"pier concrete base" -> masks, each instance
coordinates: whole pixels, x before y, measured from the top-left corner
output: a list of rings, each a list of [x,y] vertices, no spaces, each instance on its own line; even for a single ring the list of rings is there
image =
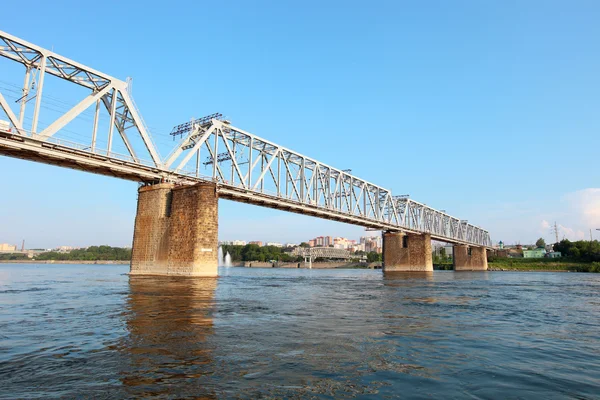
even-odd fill
[[[388,272],[433,271],[432,253],[431,244],[431,236],[428,234],[416,235],[418,234],[405,234],[397,232],[385,232],[383,235],[383,271]]]
[[[463,245],[453,245],[453,265],[455,271],[484,271],[488,269],[487,256],[487,249],[484,247],[479,247]]]
[[[158,275],[216,277],[218,269],[218,197],[215,184],[209,183],[201,183],[193,186],[176,186],[172,184],[160,184],[142,187],[139,190],[137,213],[135,223],[130,275]]]

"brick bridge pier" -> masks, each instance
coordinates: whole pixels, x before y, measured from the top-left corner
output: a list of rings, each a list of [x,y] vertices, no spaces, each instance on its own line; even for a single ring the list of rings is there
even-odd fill
[[[431,237],[429,234],[407,234],[399,232],[388,232],[383,233],[383,272],[428,272],[433,271],[433,267]],[[453,265],[455,271],[484,271],[488,269],[486,248],[473,246],[461,245],[454,245],[453,250]]]
[[[158,185],[140,187],[138,195],[138,204],[135,222],[130,275],[163,275],[209,277],[217,277],[218,269],[218,196],[215,183],[202,183],[192,186],[179,186],[163,183]]]

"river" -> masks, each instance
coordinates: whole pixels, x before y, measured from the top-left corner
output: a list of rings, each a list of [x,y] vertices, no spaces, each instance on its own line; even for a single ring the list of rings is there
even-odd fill
[[[94,265],[32,265],[0,264],[0,398],[366,398],[599,398],[600,386],[600,274],[513,272],[467,272],[437,271],[431,275],[383,275],[381,271],[221,268],[219,279],[181,279],[127,276],[128,266]]]

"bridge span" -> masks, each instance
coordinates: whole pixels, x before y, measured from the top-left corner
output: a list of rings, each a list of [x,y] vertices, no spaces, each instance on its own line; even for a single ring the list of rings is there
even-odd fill
[[[486,230],[404,196],[395,196],[390,190],[357,177],[348,170],[338,169],[262,138],[234,126],[219,113],[176,125],[170,133],[178,143],[166,157],[161,156],[131,96],[131,83],[122,81],[4,32],[0,31],[0,56],[21,65],[24,77],[10,89],[0,85],[0,120],[3,112],[9,123],[0,126],[0,155],[8,156],[140,182],[133,246],[132,273],[212,276],[217,273],[218,197],[357,225],[384,231],[384,270],[431,270],[431,239],[455,244],[455,269],[487,269],[486,250],[492,243]],[[45,80],[48,75],[84,90],[88,94],[42,127],[40,116],[47,96]],[[77,141],[61,134],[67,124],[77,127]],[[85,126],[86,115],[92,126]],[[115,151],[118,145],[124,152]]]

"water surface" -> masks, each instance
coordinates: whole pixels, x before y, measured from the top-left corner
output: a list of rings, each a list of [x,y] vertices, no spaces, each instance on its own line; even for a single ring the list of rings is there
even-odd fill
[[[126,276],[128,266],[76,265],[0,265],[0,398],[442,398],[598,398],[600,393],[600,275],[569,273],[485,272],[478,273],[438,271],[431,275],[382,275],[381,271],[359,270],[317,270],[224,268],[219,279],[171,279]]]

